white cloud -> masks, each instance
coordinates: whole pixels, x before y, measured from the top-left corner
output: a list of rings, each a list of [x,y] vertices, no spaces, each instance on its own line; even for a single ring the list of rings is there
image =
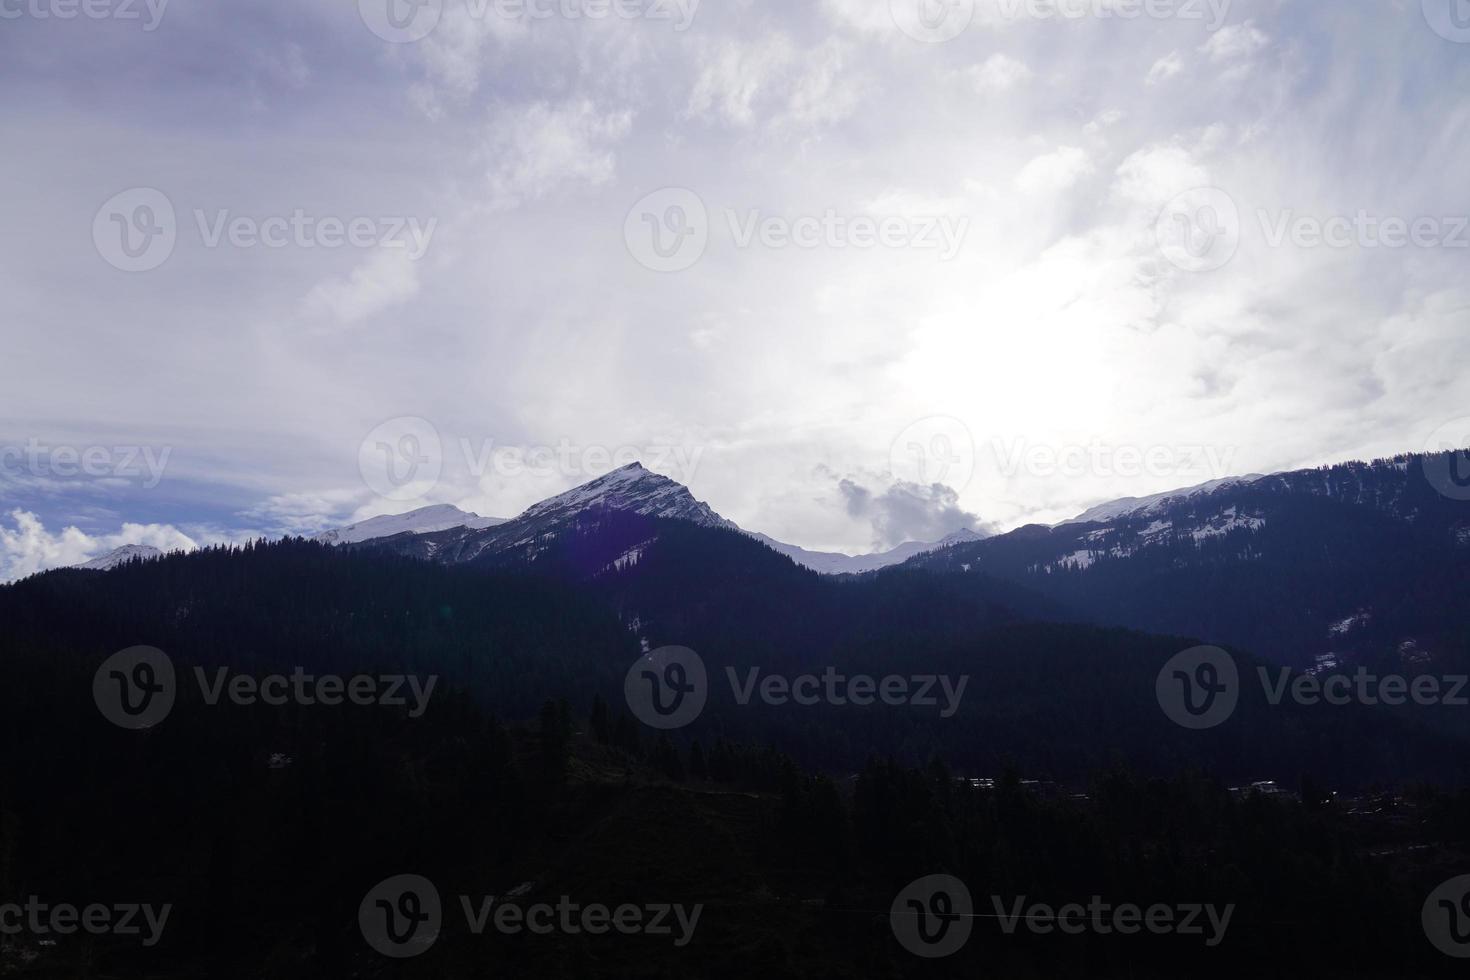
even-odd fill
[[[407,301],[419,293],[419,261],[411,257],[407,248],[385,248],[377,250],[346,277],[328,280],[315,285],[305,298],[303,305],[307,315],[315,319],[329,319],[341,324],[350,325]]]
[[[0,582],[10,581],[51,569],[78,564],[103,555],[124,545],[148,545],[164,551],[192,551],[198,546],[194,540],[171,525],[124,524],[116,534],[96,536],[89,535],[74,527],[66,527],[58,533],[49,533],[34,513],[17,509],[10,512],[13,529],[0,522]]]
[[[1002,94],[1033,78],[1034,74],[1025,62],[997,52],[983,63],[965,70],[965,74],[976,92],[985,95]]]
[[[557,105],[538,103],[508,112],[496,121],[486,151],[489,161],[488,179],[491,209],[507,209],[545,197],[564,187],[595,188],[612,181],[616,168],[616,156],[612,147],[629,135],[633,116],[628,110],[602,110],[590,99],[576,99]]]
[[[1085,176],[1093,172],[1094,167],[1087,152],[1077,147],[1063,146],[1051,153],[1034,158],[1025,164],[1017,174],[1014,182],[1016,187],[1026,193],[1056,193],[1070,188]]]
[[[1270,42],[1270,37],[1257,28],[1252,20],[1241,24],[1229,25],[1212,34],[1210,38],[1200,49],[1216,64],[1247,59],[1262,51]]]
[[[858,95],[856,84],[844,71],[852,49],[843,42],[830,38],[812,49],[800,50],[788,36],[778,33],[754,42],[727,41],[703,49],[702,66],[685,109],[691,117],[718,120],[740,128],[752,127],[758,120],[774,129],[792,125],[804,127],[840,122],[855,110]]]
[[[1183,58],[1179,52],[1175,51],[1156,61],[1150,69],[1145,79],[1146,84],[1152,86],[1179,75],[1186,68]]]

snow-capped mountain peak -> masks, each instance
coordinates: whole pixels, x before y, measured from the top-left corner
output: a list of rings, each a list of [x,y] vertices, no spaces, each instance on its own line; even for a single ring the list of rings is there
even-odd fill
[[[160,549],[146,545],[124,545],[102,556],[74,566],[84,570],[107,571],[134,559],[150,560],[159,558],[163,554]]]
[[[645,516],[686,520],[703,526],[737,529],[735,525],[695,498],[687,487],[669,478],[648,470],[636,462],[601,476],[573,489],[535,504],[520,515],[517,521],[538,521],[548,518],[565,518],[585,511],[602,509],[629,512]]]
[[[421,534],[463,527],[477,530],[496,526],[505,523],[505,519],[484,517],[468,512],[449,504],[442,504],[421,508],[404,514],[379,516],[341,528],[329,530],[316,535],[314,540],[331,545],[352,544],[408,533]]]
[[[1127,497],[1098,505],[1062,524],[1104,523],[1126,517],[1146,517],[1160,514],[1179,502],[1192,498],[1204,496],[1228,486],[1237,485],[1248,485],[1264,479],[1263,475],[1254,474],[1215,480],[1191,487],[1178,489],[1144,497]]]

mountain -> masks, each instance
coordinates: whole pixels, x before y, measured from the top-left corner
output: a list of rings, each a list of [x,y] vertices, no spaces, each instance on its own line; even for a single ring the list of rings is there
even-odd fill
[[[706,504],[695,499],[687,488],[678,482],[648,470],[635,462],[530,507],[515,520],[536,524],[562,520],[585,512],[597,510],[616,510],[646,516],[685,520],[702,526],[735,529],[736,525],[717,514]]]
[[[333,545],[358,543],[408,533],[414,534],[438,531],[459,527],[482,529],[505,523],[504,519],[483,517],[462,510],[452,505],[444,504],[421,508],[404,514],[379,516],[341,528],[329,530],[315,536],[314,540]]]
[[[990,534],[971,530],[961,530],[935,542],[909,542],[884,552],[853,556],[847,554],[810,551],[797,546],[778,541],[766,535],[757,533],[751,535],[774,550],[793,559],[800,565],[826,575],[857,574],[874,571],[899,564],[919,554],[985,539]]]
[[[1029,526],[990,539],[920,556],[902,566],[952,575],[998,577],[1039,592],[1067,608],[1080,620],[1200,638],[1249,649],[1271,661],[1305,668],[1330,663],[1400,670],[1432,663],[1439,672],[1465,658],[1470,637],[1470,505],[1441,493],[1424,468],[1443,469],[1444,460],[1435,456],[1404,456],[1370,463],[1353,463],[1222,483],[1096,509],[1089,513],[1115,515],[1051,527]]]
[[[962,530],[937,542],[910,542],[885,552],[859,556],[811,551],[742,529],[697,499],[683,484],[633,463],[533,505],[513,520],[476,524],[449,515],[440,520],[409,521],[416,516],[442,511],[463,514],[454,508],[430,508],[403,516],[403,526],[392,525],[389,518],[377,518],[363,524],[317,536],[317,540],[335,544],[352,544],[393,539],[392,545],[402,553],[452,562],[494,559],[498,556],[531,560],[556,533],[593,515],[614,512],[652,518],[687,521],[702,527],[726,529],[746,534],[804,567],[828,575],[865,573],[898,564],[923,552],[984,539],[984,532]],[[631,552],[621,560],[636,560],[636,554]],[[399,535],[412,535],[420,540],[404,539]],[[364,529],[349,537],[346,532]]]
[[[150,560],[159,558],[164,554],[160,549],[145,545],[124,545],[102,556],[73,567],[84,570],[107,571],[133,560]]]
[[[1259,474],[1211,481],[1195,486],[1144,497],[1126,497],[1093,507],[1077,517],[1062,523],[1073,524],[1103,522],[1125,517],[1147,516],[1161,511],[1175,504],[1194,497],[1208,495],[1223,487],[1253,483],[1265,477]]]

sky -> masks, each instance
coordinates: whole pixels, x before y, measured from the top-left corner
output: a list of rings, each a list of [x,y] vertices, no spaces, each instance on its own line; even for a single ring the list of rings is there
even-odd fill
[[[0,143],[6,168],[0,242],[0,581],[89,557],[126,542],[181,547],[298,533],[441,502],[500,518],[633,459],[676,479],[740,526],[806,547],[860,553],[957,531],[1060,521],[1100,502],[1233,476],[1470,443],[1470,99],[1470,6],[1463,0],[892,0],[0,0]]]

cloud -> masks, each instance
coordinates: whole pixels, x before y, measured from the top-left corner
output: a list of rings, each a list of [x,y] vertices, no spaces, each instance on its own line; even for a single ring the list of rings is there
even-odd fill
[[[852,49],[846,43],[832,38],[803,51],[785,34],[777,33],[754,42],[726,41],[703,49],[702,66],[685,109],[690,117],[724,122],[738,128],[751,128],[758,120],[774,130],[789,126],[808,127],[839,122],[851,114],[857,106],[857,90],[844,71]]]
[[[1002,94],[1033,78],[1034,74],[1025,62],[997,52],[983,63],[966,69],[964,74],[976,92],[983,95],[991,95]]]
[[[979,526],[979,517],[961,507],[957,491],[940,483],[927,486],[899,480],[879,492],[848,478],[839,481],[838,488],[849,516],[871,522],[874,550],[886,550],[911,541],[934,542],[961,530],[973,530]]]
[[[45,570],[78,564],[103,555],[124,545],[148,545],[164,551],[192,551],[198,546],[193,539],[171,525],[143,525],[127,523],[116,534],[97,536],[89,535],[74,527],[67,527],[58,533],[49,533],[34,513],[16,509],[9,514],[14,528],[0,524],[0,582],[13,581]]]
[[[510,209],[545,197],[567,186],[582,189],[596,188],[612,180],[617,165],[613,146],[629,135],[633,116],[629,110],[602,110],[590,99],[582,98],[558,104],[540,103],[509,111],[496,121],[487,148],[489,197],[491,209]]]
[[[1152,86],[1181,74],[1185,67],[1184,59],[1179,52],[1175,51],[1161,58],[1152,65],[1145,79],[1145,84]]]
[[[315,319],[329,319],[345,325],[353,324],[412,299],[420,290],[418,259],[414,259],[407,248],[380,248],[346,277],[328,280],[315,285],[302,302],[306,313]]]
[[[1027,193],[1053,194],[1068,189],[1095,169],[1086,150],[1075,147],[1063,146],[1051,153],[1037,157],[1027,162],[1017,174],[1014,181],[1017,188]]]
[[[369,506],[357,467],[361,439],[387,418],[429,418],[446,441],[623,446],[673,439],[706,449],[692,490],[740,525],[823,550],[868,548],[873,524],[849,515],[834,482],[811,471],[886,473],[892,441],[918,418],[961,418],[982,447],[998,434],[1032,444],[1235,445],[1242,473],[1413,447],[1470,401],[1470,376],[1450,339],[1465,335],[1463,248],[1304,249],[1263,243],[1256,215],[1419,217],[1470,214],[1470,194],[1455,165],[1470,156],[1462,46],[1446,44],[1403,4],[1363,4],[1348,18],[1327,4],[1256,4],[1249,23],[1211,38],[1187,18],[1124,25],[1112,17],[995,24],[983,2],[969,31],[945,45],[922,45],[895,28],[887,0],[702,4],[692,31],[653,21],[467,18],[464,0],[448,0],[439,29],[416,45],[381,44],[365,30],[354,2],[194,6],[159,33],[78,31],[56,46],[44,22],[22,17],[0,30],[0,67],[11,103],[29,107],[5,147],[13,194],[0,247],[6,354],[15,365],[0,396],[0,444],[173,445],[166,481],[153,489],[0,475],[2,506],[102,536],[132,521],[175,525],[197,541],[193,522],[306,529]],[[299,209],[320,216],[438,215],[433,248],[417,268],[342,250],[204,248],[190,217],[196,208],[261,219]],[[946,263],[933,249],[734,246],[726,215],[796,220],[836,215],[972,218],[961,252]],[[958,489],[960,507],[1008,525],[1071,516],[1103,498],[1167,490],[1171,478],[1032,478],[980,474]],[[181,234],[171,259],[155,272],[125,277],[102,259],[88,229],[101,204],[133,183],[158,187],[177,207]],[[1235,259],[1214,273],[1182,273],[1161,255],[1153,228],[1166,201],[1198,186],[1220,187],[1237,201],[1244,226]],[[661,187],[690,187],[708,208],[709,247],[688,271],[655,275],[631,255],[624,224],[638,199]],[[446,478],[432,493],[499,517],[572,482]],[[857,481],[881,498],[889,484]],[[339,501],[317,491],[357,488]]]
[[[1229,25],[1212,34],[1209,40],[1199,48],[1216,64],[1247,59],[1262,51],[1270,42],[1270,37],[1257,28],[1253,21],[1248,20],[1242,24]]]

